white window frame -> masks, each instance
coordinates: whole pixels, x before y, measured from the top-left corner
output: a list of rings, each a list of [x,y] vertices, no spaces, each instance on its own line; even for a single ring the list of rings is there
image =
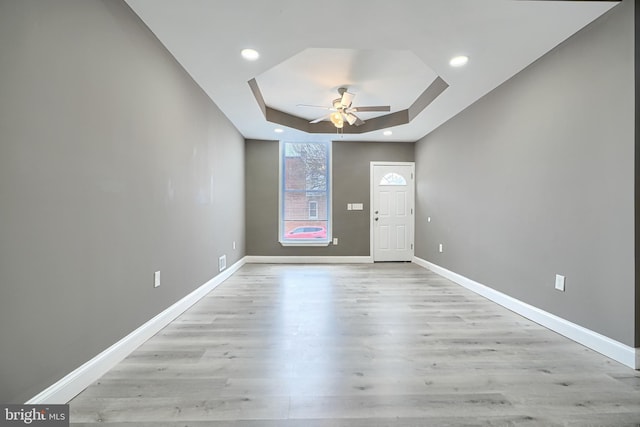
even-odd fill
[[[285,143],[297,143],[299,141],[281,141],[279,145],[279,177],[278,181],[279,193],[278,232],[278,237],[279,243],[283,246],[299,246],[326,247],[332,242],[332,197],[333,193],[332,184],[332,142],[310,142],[313,143],[326,144],[328,157],[327,162],[327,228],[327,239],[319,242],[315,240],[302,240],[298,242],[284,241],[283,237],[284,231],[284,222],[283,218],[284,212],[284,187],[283,183],[285,170],[285,166],[283,161],[284,157]]]

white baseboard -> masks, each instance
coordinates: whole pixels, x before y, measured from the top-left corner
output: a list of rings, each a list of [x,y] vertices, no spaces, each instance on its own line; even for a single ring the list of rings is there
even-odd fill
[[[470,290],[559,334],[571,339],[593,350],[634,369],[640,369],[640,349],[631,347],[540,309],[509,296],[477,282],[415,256],[413,262]]]
[[[271,263],[275,264],[280,263],[290,263],[327,264],[350,263],[373,263],[372,257],[368,256],[245,256],[246,263]]]
[[[166,326],[212,290],[228,278],[247,261],[243,258],[203,285],[154,317],[122,339],[114,344],[61,379],[26,402],[26,404],[65,404],[115,366],[142,344]]]

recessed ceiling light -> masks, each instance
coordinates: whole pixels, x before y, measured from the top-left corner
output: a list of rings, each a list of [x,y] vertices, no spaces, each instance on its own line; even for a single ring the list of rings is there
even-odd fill
[[[463,56],[457,56],[453,58],[449,62],[451,66],[456,67],[464,66],[468,62],[469,58],[467,56],[461,55]]]
[[[280,128],[276,128],[275,130],[274,128],[274,132],[279,133],[283,133],[284,131],[284,130]]]
[[[388,136],[392,135],[393,133],[392,131],[388,130],[387,130],[383,132],[383,135]]]
[[[259,54],[256,50],[248,48],[241,50],[241,56],[247,60],[253,61],[258,59],[259,58]]]

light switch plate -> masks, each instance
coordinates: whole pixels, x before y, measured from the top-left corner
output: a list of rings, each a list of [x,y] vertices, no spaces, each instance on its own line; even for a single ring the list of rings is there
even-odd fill
[[[564,292],[565,290],[565,276],[561,275],[556,275],[555,285],[555,289]]]
[[[156,271],[154,274],[154,288],[156,288],[160,286],[160,271]]]

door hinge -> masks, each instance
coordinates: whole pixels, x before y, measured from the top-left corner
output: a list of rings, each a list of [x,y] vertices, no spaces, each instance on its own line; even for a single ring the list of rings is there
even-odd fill
[[[413,246],[415,245],[411,244],[411,248],[413,251]]]

